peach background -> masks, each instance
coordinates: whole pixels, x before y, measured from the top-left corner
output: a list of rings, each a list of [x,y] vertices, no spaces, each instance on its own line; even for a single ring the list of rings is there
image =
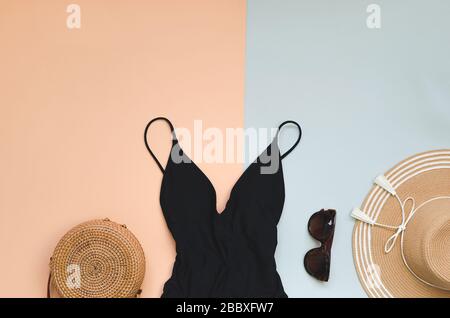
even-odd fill
[[[169,116],[176,126],[192,128],[194,119],[202,119],[204,127],[243,127],[245,12],[245,0],[211,0],[108,1],[104,0],[42,1],[0,1],[0,88],[0,297],[44,297],[49,259],[59,238],[71,227],[85,220],[108,217],[129,227],[142,243],[147,259],[147,272],[143,288],[143,296],[159,297],[164,281],[169,277],[174,257],[174,243],[164,221],[158,200],[162,174],[147,153],[143,143],[143,129],[148,120],[157,115]],[[231,186],[241,172],[241,164],[200,164],[217,189],[219,209],[223,207]],[[164,163],[168,155],[170,136],[167,128],[157,124],[151,131],[152,144]],[[81,6],[81,30],[66,29],[66,6],[73,2]]]

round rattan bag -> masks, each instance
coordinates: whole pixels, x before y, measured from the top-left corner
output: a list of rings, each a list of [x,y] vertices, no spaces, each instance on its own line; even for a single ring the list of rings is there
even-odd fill
[[[55,289],[59,297],[70,298],[129,298],[139,296],[145,272],[145,261],[143,249],[134,235],[124,226],[104,218],[104,220],[93,220],[78,225],[65,234],[56,247],[50,261],[50,272],[47,289],[47,296],[50,297],[50,288]]]

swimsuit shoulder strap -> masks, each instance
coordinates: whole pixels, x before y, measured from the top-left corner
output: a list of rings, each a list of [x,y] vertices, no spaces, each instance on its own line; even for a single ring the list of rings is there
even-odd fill
[[[149,145],[147,135],[148,135],[148,131],[150,127],[154,122],[159,121],[163,121],[167,123],[171,131],[173,139],[172,140],[172,148],[177,142],[177,140],[175,132],[174,127],[170,121],[170,120],[164,117],[157,117],[148,122],[148,123],[145,128],[144,133],[144,139],[145,145],[148,151],[160,169],[163,174],[165,170],[160,162],[157,158],[156,156],[151,149]]]
[[[295,142],[285,153],[281,155],[281,159],[283,159],[292,152],[299,143],[301,139],[302,135],[302,130],[300,125],[296,122],[292,120],[288,120],[286,121],[285,121],[279,125],[278,130],[276,134],[276,138],[278,138],[278,136],[283,126],[288,125],[286,124],[291,124],[295,125],[298,129],[299,133],[297,138]]]

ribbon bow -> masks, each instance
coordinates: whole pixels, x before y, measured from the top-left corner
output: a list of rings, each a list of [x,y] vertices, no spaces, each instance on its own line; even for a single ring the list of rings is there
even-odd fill
[[[394,247],[399,236],[401,236],[403,242],[403,236],[408,224],[415,212],[416,211],[415,206],[415,200],[409,196],[405,201],[401,202],[401,201],[396,194],[395,195],[398,199],[401,207],[402,213],[402,222],[397,228],[396,232],[391,236],[390,236],[386,242],[384,249],[385,253],[387,253],[391,252]],[[405,207],[408,201],[411,201],[411,209],[408,215],[408,218],[405,218]]]
[[[388,229],[395,230],[394,234],[390,236],[386,242],[384,249],[385,253],[391,252],[395,245],[399,237],[401,237],[401,241],[403,241],[403,235],[407,227],[407,225],[413,216],[416,211],[415,201],[412,197],[408,197],[402,202],[395,189],[385,176],[381,175],[375,179],[374,183],[381,187],[391,195],[397,199],[401,208],[402,216],[402,223],[398,226],[394,226],[383,224],[378,223],[364,212],[359,209],[354,209],[351,215],[355,218],[361,221],[372,225],[376,225]],[[405,214],[406,204],[411,200],[411,208],[406,219],[406,212]]]

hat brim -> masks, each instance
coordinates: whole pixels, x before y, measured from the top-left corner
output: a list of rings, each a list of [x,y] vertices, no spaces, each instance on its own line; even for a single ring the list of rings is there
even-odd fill
[[[400,243],[396,245],[390,253],[385,253],[384,248],[386,242],[393,232],[389,230],[357,221],[354,227],[353,236],[353,253],[356,270],[362,285],[369,297],[378,298],[403,297],[450,297],[450,292],[431,287],[421,282],[411,274],[402,261]],[[445,149],[418,154],[403,161],[387,172],[385,176],[394,187],[401,198],[413,197],[418,205],[432,198],[442,196],[450,196],[450,149]],[[366,198],[361,208],[364,212],[379,223],[397,225],[401,224],[401,210],[397,201],[387,192],[374,185]]]

